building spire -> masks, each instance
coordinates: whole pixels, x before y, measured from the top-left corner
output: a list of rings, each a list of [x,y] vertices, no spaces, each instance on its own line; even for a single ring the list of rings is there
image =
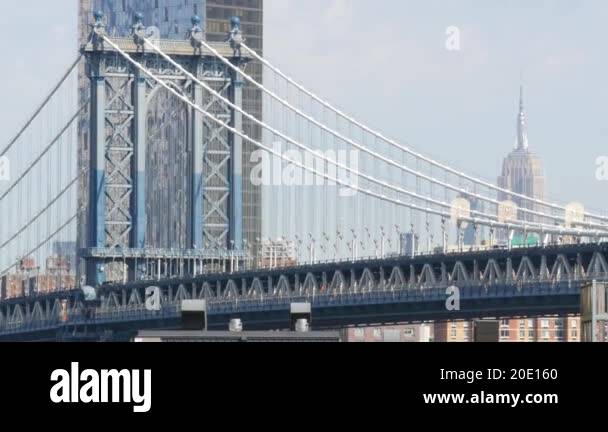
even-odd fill
[[[523,83],[520,86],[520,102],[518,118],[517,122],[518,122],[517,128],[518,132],[517,139],[516,149],[528,150],[528,143],[527,128],[525,112],[524,106],[523,89]]]

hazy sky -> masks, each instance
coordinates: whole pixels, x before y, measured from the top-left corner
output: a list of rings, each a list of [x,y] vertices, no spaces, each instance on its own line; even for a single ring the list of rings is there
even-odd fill
[[[266,0],[266,57],[307,86],[360,119],[419,150],[495,182],[504,157],[515,145],[519,76],[523,70],[529,129],[530,147],[544,159],[550,196],[564,203],[578,198],[591,208],[607,207],[608,183],[595,180],[596,158],[608,154],[608,81],[607,36],[608,2],[559,0],[548,1],[446,0]],[[0,38],[3,56],[0,72],[1,115],[0,148],[13,135],[76,54],[76,0],[3,0],[0,18]],[[446,28],[456,26],[462,31],[461,52],[446,51]]]

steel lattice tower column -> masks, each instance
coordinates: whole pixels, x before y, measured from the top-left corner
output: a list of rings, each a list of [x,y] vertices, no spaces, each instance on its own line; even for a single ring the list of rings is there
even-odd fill
[[[108,281],[139,280],[150,274],[148,259],[161,257],[166,250],[176,259],[191,259],[199,253],[209,258],[210,250],[219,255],[231,248],[242,250],[242,140],[216,124],[174,97],[151,78],[141,73],[118,53],[93,39],[83,49],[87,59],[87,74],[91,81],[90,187],[88,192],[90,208],[87,231],[89,235],[88,247],[80,253],[87,263],[87,285],[98,286]],[[156,76],[160,77],[182,94],[227,124],[242,130],[242,116],[195,84],[172,65],[132,38],[112,38],[113,42]],[[238,106],[242,106],[242,83],[240,78],[211,54],[194,48],[190,41],[160,40],[157,46],[197,78],[204,81]],[[236,64],[245,65],[250,60],[244,56],[237,58],[228,43],[215,43],[213,47]]]

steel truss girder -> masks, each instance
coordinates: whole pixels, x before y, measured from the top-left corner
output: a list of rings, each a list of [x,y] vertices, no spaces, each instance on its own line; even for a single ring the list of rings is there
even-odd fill
[[[206,118],[202,121],[204,125],[204,140],[203,151],[204,155],[203,170],[205,174],[203,196],[203,215],[205,243],[208,247],[227,248],[229,239],[230,221],[229,210],[230,206],[229,202],[231,187],[230,174],[231,150],[228,131]],[[231,119],[231,110],[227,105],[210,94],[205,94],[204,105],[206,111],[211,113],[228,125]],[[215,80],[209,85],[225,97],[230,98],[231,83],[227,70],[217,69],[214,76]],[[219,80],[220,74],[223,74],[223,80]]]
[[[132,89],[134,79],[132,75],[122,75],[116,74],[111,77],[105,77],[107,103],[104,111],[106,126],[105,156],[106,164],[106,181],[105,194],[106,198],[105,221],[106,245],[112,248],[128,246],[133,223],[131,204],[133,185],[132,161],[134,152],[134,143],[132,139],[133,123],[135,116],[135,107],[133,102]],[[100,71],[103,76],[105,71]]]
[[[363,304],[373,303],[376,297],[400,299],[405,297],[411,301],[435,301],[445,297],[446,287],[456,286],[469,297],[476,299],[504,297],[510,299],[521,297],[544,295],[576,294],[578,287],[593,280],[608,281],[608,245],[596,246],[575,250],[536,251],[509,256],[444,256],[428,261],[407,259],[374,261],[363,263],[339,263],[332,266],[315,266],[237,274],[218,274],[183,280],[172,280],[108,287],[100,291],[101,303],[95,313],[98,320],[126,319],[134,313],[152,317],[142,301],[148,285],[157,285],[161,291],[161,302],[167,310],[176,311],[181,301],[187,299],[206,299],[212,308],[239,308],[241,304],[264,310],[268,301],[303,299],[339,304],[357,299]],[[37,298],[17,299],[0,303],[0,334],[33,325],[37,327],[59,325],[58,300],[51,295]],[[84,308],[76,293],[66,296],[68,314],[75,320],[81,319]]]

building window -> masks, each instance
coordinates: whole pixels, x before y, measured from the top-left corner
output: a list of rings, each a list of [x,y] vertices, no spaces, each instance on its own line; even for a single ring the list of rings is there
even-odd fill
[[[555,336],[556,340],[561,341],[565,340],[564,339],[564,320],[562,319],[557,319],[554,321],[555,329]]]
[[[549,327],[549,320],[547,319],[542,319],[541,322],[541,328],[546,329],[550,328]]]
[[[388,342],[393,343],[402,341],[401,340],[401,335],[399,330],[397,329],[387,329],[383,331],[383,337],[379,340],[383,340],[384,342]]]
[[[376,340],[381,339],[382,339],[382,329],[376,329],[378,328],[374,329],[373,330],[373,336]]]
[[[410,338],[415,336],[415,330],[412,328],[407,328],[405,329],[404,330],[404,336]]]
[[[578,322],[576,320],[572,320],[571,323],[571,328],[573,329],[577,329],[578,327]]]
[[[504,328],[500,330],[500,337],[503,338],[509,338],[510,334],[510,332],[508,328]]]
[[[501,321],[501,325],[503,326],[507,326],[508,328],[509,324],[509,320],[507,319],[505,319]]]
[[[365,333],[364,329],[360,328],[356,328],[354,331],[354,337],[357,339],[362,339],[365,337]]]

